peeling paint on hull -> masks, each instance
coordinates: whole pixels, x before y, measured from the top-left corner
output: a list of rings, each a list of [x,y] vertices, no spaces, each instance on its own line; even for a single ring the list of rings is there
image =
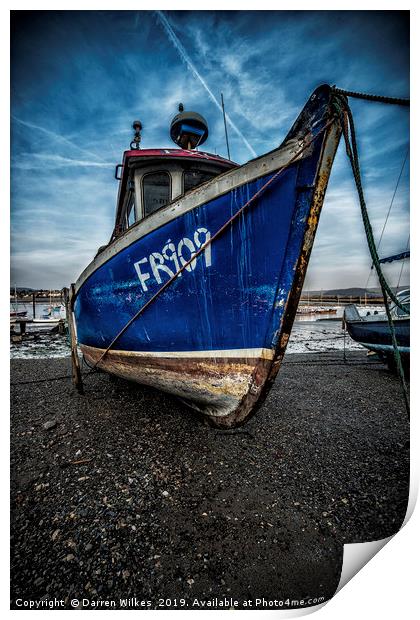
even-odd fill
[[[249,391],[257,394],[266,378],[271,361],[269,352],[265,352],[262,358],[242,357],[173,357],[140,355],[133,352],[111,350],[98,366],[111,374],[165,391],[182,399],[205,416],[216,426],[226,427],[239,422],[238,407]],[[81,349],[88,362],[93,364],[99,360],[103,350],[82,345]]]

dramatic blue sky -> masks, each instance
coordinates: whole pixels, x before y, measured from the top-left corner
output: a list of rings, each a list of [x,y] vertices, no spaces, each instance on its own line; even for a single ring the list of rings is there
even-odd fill
[[[143,120],[143,148],[172,146],[168,128],[180,102],[206,116],[211,131],[205,149],[226,156],[223,123],[218,104],[222,90],[228,115],[232,159],[242,163],[279,145],[313,89],[324,81],[348,89],[398,96],[409,96],[409,63],[408,12],[303,11],[155,12],[143,11],[19,12],[12,19],[12,212],[11,217],[12,285],[60,288],[74,280],[109,236],[113,227],[117,184],[112,175],[131,139],[133,119]],[[310,289],[366,285],[370,262],[357,199],[344,148],[340,145],[330,182],[305,286]],[[364,183],[374,231],[378,240],[409,145],[409,116],[408,109],[351,100],[359,138]],[[381,256],[405,250],[409,233],[409,159],[405,166],[380,249]],[[386,267],[391,283],[397,284],[401,263]],[[401,283],[408,283],[409,264],[405,266]],[[369,286],[378,284],[372,275]]]

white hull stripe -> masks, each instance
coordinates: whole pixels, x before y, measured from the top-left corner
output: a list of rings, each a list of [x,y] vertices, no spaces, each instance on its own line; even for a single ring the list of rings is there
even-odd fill
[[[253,359],[260,358],[270,360],[274,358],[274,350],[263,348],[252,348],[250,349],[212,350],[202,351],[180,351],[160,352],[115,350],[111,349],[107,354],[111,355],[115,354],[120,356],[146,358],[198,358],[248,358]],[[105,349],[80,344],[81,348],[89,351],[93,351],[101,354]]]

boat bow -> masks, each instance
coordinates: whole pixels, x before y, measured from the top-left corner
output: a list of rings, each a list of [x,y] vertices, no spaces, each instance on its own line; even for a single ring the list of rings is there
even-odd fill
[[[314,92],[280,147],[241,166],[222,173],[136,223],[99,254],[77,280],[73,302],[79,344],[89,361],[108,372],[164,390],[180,397],[217,426],[229,427],[243,423],[261,404],[277,374],[285,351],[299,300],[330,173],[341,131],[333,104],[334,94],[330,87],[322,86]],[[138,168],[131,162],[135,187],[139,187]]]

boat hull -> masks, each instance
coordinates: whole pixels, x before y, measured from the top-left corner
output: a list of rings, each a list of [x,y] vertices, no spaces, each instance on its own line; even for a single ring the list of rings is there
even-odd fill
[[[377,352],[392,353],[393,349],[392,339],[387,320],[377,321],[361,321],[357,322],[346,322],[348,332],[352,339],[370,350]],[[394,319],[393,323],[398,347],[401,353],[405,354],[410,352],[410,319]]]
[[[243,211],[243,206],[270,181],[276,171],[255,178],[252,161],[242,183],[234,185],[241,172],[237,170],[223,175],[225,186],[233,188],[212,198],[216,181],[184,198],[190,205],[195,195],[199,204],[183,212],[181,199],[179,209],[166,208],[167,217],[151,230],[146,219],[129,232],[131,244],[117,242],[95,268],[89,268],[76,285],[77,291],[73,304],[79,344],[88,361],[113,374],[166,391],[180,397],[218,426],[230,427],[244,422],[263,400],[276,376],[287,344],[300,295],[331,167],[340,136],[339,126],[332,124],[321,132],[321,119],[325,123],[325,109],[320,106],[321,118],[310,117],[310,121],[317,126],[309,152],[286,168],[266,190]],[[152,297],[154,302],[125,329],[131,319]],[[309,132],[299,117],[294,130]],[[165,283],[175,276],[181,266],[185,269],[163,290]],[[265,160],[260,158],[254,165],[264,171]],[[232,221],[219,236],[218,231],[233,217]]]

